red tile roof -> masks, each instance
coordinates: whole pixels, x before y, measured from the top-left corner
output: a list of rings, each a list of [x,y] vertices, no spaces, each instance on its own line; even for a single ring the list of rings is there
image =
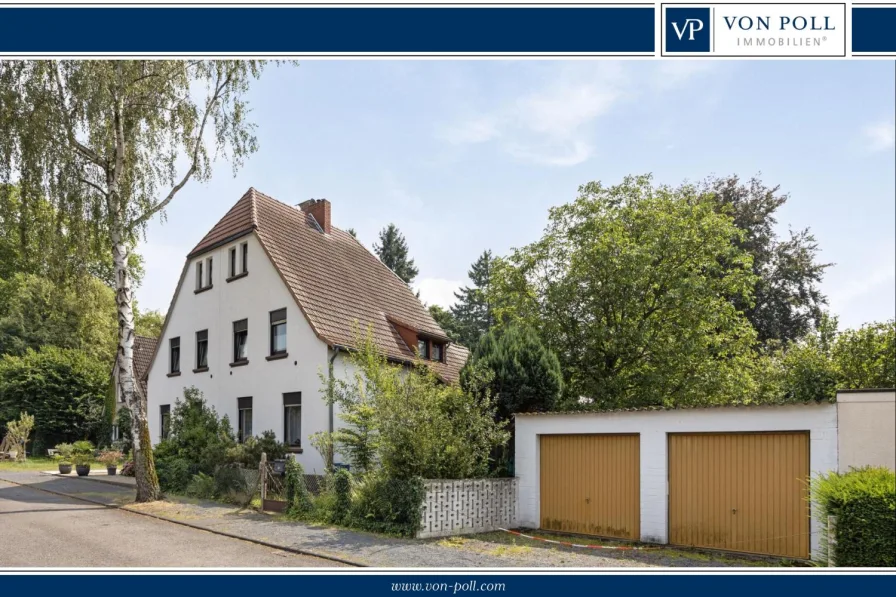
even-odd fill
[[[309,214],[250,188],[187,256],[191,258],[255,231],[266,252],[317,336],[329,345],[350,348],[355,344],[355,327],[370,328],[377,346],[390,359],[405,362],[415,361],[415,347],[408,347],[389,318],[430,338],[449,339],[410,288],[350,234],[335,227],[326,235]],[[455,383],[468,354],[466,347],[453,344],[447,348],[445,363],[426,362],[443,380]]]

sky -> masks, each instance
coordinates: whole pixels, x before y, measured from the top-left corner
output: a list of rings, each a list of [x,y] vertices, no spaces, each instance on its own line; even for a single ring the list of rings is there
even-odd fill
[[[652,173],[656,182],[674,185],[715,175],[759,176],[768,185],[779,185],[791,198],[778,212],[778,231],[811,229],[821,249],[820,260],[830,263],[822,287],[842,328],[893,318],[896,313],[896,166],[893,119],[896,112],[896,72],[892,61],[444,61],[438,60],[318,61],[268,68],[248,93],[259,149],[234,176],[230,163],[220,160],[209,183],[189,182],[168,208],[163,222],[157,215],[138,249],[145,259],[146,277],[136,294],[140,309],[167,310],[187,253],[251,186],[291,205],[312,198],[327,198],[332,204],[333,226],[356,229],[359,239],[370,248],[383,227],[394,222],[404,235],[420,273],[414,285],[426,303],[450,306],[456,288],[467,283],[469,265],[487,248],[499,256],[539,239],[546,224],[548,208],[575,200],[578,185],[597,180],[612,186],[629,174]]]

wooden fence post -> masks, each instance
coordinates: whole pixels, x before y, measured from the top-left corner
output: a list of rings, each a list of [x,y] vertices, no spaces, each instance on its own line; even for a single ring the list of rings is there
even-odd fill
[[[837,543],[836,530],[836,517],[830,514],[827,518],[827,551],[828,561],[827,563],[828,567],[836,567],[835,555]]]
[[[259,466],[259,470],[261,477],[261,487],[260,491],[261,495],[261,510],[264,511],[264,502],[266,498],[267,480],[267,458],[266,453],[262,452]]]

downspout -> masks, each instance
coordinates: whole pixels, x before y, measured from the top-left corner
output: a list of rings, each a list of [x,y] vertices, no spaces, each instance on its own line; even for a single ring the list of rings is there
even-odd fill
[[[328,367],[328,401],[328,429],[331,436],[334,431],[334,362],[340,351],[340,347],[334,344],[332,357],[329,358]],[[334,452],[331,445],[327,455],[328,462],[326,464],[328,470],[332,470],[334,466]]]

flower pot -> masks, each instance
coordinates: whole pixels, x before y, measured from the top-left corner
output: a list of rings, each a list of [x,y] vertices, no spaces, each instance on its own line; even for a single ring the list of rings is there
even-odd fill
[[[107,466],[107,475],[111,476],[115,476],[117,473],[117,465],[112,465],[114,466]]]
[[[60,474],[70,474],[72,470],[72,465],[70,464],[64,464],[60,463],[59,465],[58,463],[58,469]]]
[[[85,476],[89,475],[90,469],[91,468],[89,464],[87,465],[76,465],[76,471],[78,476]]]

